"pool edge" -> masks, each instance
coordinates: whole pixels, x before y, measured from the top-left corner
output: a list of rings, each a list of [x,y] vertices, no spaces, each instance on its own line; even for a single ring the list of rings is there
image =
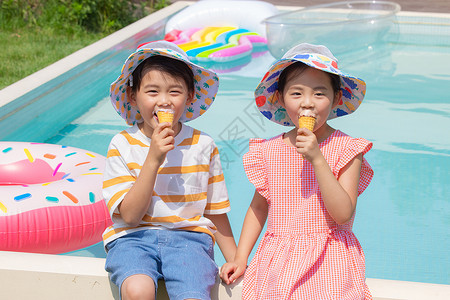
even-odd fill
[[[98,300],[109,299],[118,299],[118,288],[109,281],[108,274],[104,269],[105,258],[98,258],[27,253],[0,251],[0,281],[2,285],[0,295],[4,299],[26,299],[31,297],[37,300],[44,299],[48,300],[59,299],[94,299]],[[449,299],[450,293],[450,285],[422,283],[400,281],[368,278],[367,283],[375,300],[426,299]],[[211,299],[215,300],[234,299],[241,299],[242,285],[241,280],[235,284],[228,286],[217,281],[213,289]],[[161,281],[161,287],[158,292],[157,300],[164,300],[168,299],[164,286]]]

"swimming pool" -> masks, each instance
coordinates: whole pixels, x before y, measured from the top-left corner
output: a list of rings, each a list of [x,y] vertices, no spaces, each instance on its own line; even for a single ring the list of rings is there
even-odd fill
[[[388,45],[363,57],[348,56],[340,62],[342,69],[365,79],[368,85],[367,96],[356,114],[330,122],[336,127],[351,135],[364,137],[374,142],[374,149],[366,156],[376,173],[372,183],[359,199],[354,230],[366,253],[367,277],[411,281],[450,284],[449,274],[450,260],[447,256],[449,247],[450,197],[447,186],[450,163],[449,127],[450,45],[450,16],[425,17],[420,15],[404,15],[399,19],[401,34],[397,43]],[[0,113],[0,139],[56,143],[77,147],[104,154],[112,136],[125,127],[123,120],[117,115],[107,99],[109,85],[117,76],[123,62],[133,48],[142,41],[161,37],[161,23],[140,35],[123,43],[121,48],[106,51],[2,109]],[[221,88],[216,102],[205,115],[189,124],[212,135],[219,147],[232,208],[229,215],[235,236],[238,240],[241,225],[254,189],[246,178],[241,165],[241,156],[246,152],[249,137],[269,137],[280,133],[284,128],[268,121],[258,112],[252,100],[253,90],[273,59],[267,52],[236,72],[220,74]],[[72,254],[104,256],[101,244]],[[217,249],[216,253],[218,265],[224,261]],[[57,97],[65,100],[58,103]],[[36,113],[41,108],[43,113]]]

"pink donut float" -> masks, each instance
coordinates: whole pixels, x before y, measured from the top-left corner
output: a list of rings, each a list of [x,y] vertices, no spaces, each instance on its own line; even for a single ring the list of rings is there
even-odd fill
[[[0,142],[0,250],[54,254],[68,252],[87,247],[101,241],[103,232],[107,226],[111,225],[110,217],[102,196],[102,186],[105,157],[82,149],[50,144],[18,142]]]

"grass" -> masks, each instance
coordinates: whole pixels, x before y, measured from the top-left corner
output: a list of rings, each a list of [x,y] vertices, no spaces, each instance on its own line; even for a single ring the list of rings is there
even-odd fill
[[[163,0],[51,0],[0,0],[0,61],[0,90],[11,84],[108,35],[151,13],[168,5],[169,1]]]
[[[2,46],[0,52],[0,89],[1,89],[45,67],[82,48],[98,40],[107,35],[107,33],[92,33],[83,31],[79,31],[70,35],[66,32],[60,32],[47,28],[43,28],[37,27],[31,28],[23,27],[25,28],[0,30],[0,43]]]

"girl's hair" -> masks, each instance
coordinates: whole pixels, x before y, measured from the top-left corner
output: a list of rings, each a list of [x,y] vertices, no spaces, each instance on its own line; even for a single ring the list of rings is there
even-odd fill
[[[278,81],[278,91],[282,94],[286,85],[289,76],[298,76],[305,70],[309,67],[305,64],[301,62],[295,62],[284,69],[280,75]],[[328,72],[324,72],[329,75],[331,82],[332,87],[335,94],[339,92],[341,87],[341,80],[339,75],[333,74]]]
[[[139,88],[142,80],[142,77],[150,71],[153,70],[159,71],[167,74],[175,78],[182,79],[185,83],[188,89],[188,93],[190,94],[194,92],[194,75],[191,68],[185,63],[179,60],[160,55],[156,55],[150,57],[146,59],[136,67],[132,74],[132,90],[136,92]]]

